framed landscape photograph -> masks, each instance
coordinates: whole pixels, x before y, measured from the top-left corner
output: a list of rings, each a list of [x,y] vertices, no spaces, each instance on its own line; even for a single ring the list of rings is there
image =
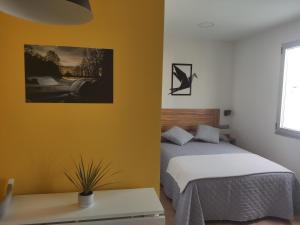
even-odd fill
[[[25,69],[25,80],[26,102],[80,103],[113,103],[113,49],[84,48],[76,47],[54,46],[28,45],[24,45]]]

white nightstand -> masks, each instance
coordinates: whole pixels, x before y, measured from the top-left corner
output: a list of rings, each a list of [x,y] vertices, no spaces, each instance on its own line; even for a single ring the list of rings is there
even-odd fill
[[[146,188],[144,189],[133,189],[119,190],[99,191],[95,192],[95,204],[92,208],[80,209],[77,203],[77,193],[42,194],[34,195],[22,195],[14,196],[12,202],[11,206],[6,216],[0,221],[0,225],[45,224],[57,224],[100,225],[164,225],[165,221],[164,212],[163,208],[153,188]]]

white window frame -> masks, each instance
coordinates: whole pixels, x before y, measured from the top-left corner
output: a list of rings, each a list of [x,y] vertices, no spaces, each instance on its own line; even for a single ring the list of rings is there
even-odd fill
[[[298,41],[289,42],[282,45],[281,50],[281,62],[280,79],[279,98],[279,100],[277,112],[277,117],[275,127],[275,133],[281,135],[289,137],[296,138],[300,139],[300,132],[295,130],[285,128],[281,127],[281,122],[283,95],[284,82],[285,76],[284,72],[285,68],[285,60],[286,50],[295,47],[300,47],[300,40],[296,40]]]

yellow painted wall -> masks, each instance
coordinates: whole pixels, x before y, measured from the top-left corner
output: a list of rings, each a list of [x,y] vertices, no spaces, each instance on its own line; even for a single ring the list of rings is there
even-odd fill
[[[0,60],[0,178],[14,177],[16,181],[15,193],[36,193],[59,192],[74,190],[62,173],[64,168],[70,168],[71,162],[71,156],[76,157],[81,153],[88,158],[112,160],[115,169],[122,171],[115,179],[119,182],[109,188],[154,187],[159,189],[159,156],[160,122],[161,88],[163,41],[163,0],[128,0],[124,1],[116,0],[91,0],[95,19],[90,23],[78,26],[59,26],[38,24],[22,20],[0,13],[0,47],[1,51]],[[23,44],[56,45],[103,48],[114,48],[114,104],[49,104],[25,103],[24,70]]]
[[[0,201],[3,200],[4,195],[5,196],[7,185],[7,179],[2,178],[2,180],[0,177]]]

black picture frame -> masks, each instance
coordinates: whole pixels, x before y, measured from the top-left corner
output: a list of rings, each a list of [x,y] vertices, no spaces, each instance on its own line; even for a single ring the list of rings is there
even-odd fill
[[[193,65],[192,64],[182,63],[172,63],[171,73],[171,93],[169,93],[173,96],[191,96],[192,92],[192,85],[190,85],[188,93],[178,93],[178,91],[174,92],[172,91],[174,88],[178,88],[179,87],[174,87],[174,79],[178,79],[177,78],[174,73],[175,67],[188,67],[189,74],[187,74],[187,78],[190,80],[192,76],[193,72],[192,74]],[[183,90],[185,90],[184,88]]]

